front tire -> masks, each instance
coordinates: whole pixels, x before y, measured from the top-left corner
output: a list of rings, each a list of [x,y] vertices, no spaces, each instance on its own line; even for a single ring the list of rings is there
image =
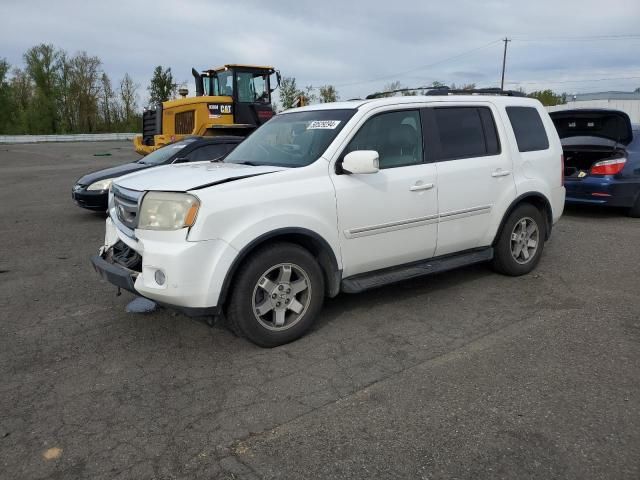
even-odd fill
[[[525,203],[518,206],[509,216],[503,227],[499,237],[494,247],[494,257],[492,266],[497,272],[511,276],[519,276],[531,272],[539,262],[543,251],[546,232],[546,223],[542,212],[531,204]]]
[[[261,347],[274,347],[296,340],[307,332],[312,325],[323,304],[324,296],[324,280],[322,271],[315,259],[307,250],[295,244],[287,243],[278,243],[261,248],[249,256],[240,267],[236,275],[227,310],[229,325],[233,331]]]

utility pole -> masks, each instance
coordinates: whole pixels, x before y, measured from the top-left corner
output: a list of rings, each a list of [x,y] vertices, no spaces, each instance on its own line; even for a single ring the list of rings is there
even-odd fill
[[[502,69],[501,86],[501,90],[504,90],[504,83],[505,71],[506,61],[507,47],[507,43],[511,41],[511,40],[506,37],[503,39],[504,45],[504,49],[503,58]]]

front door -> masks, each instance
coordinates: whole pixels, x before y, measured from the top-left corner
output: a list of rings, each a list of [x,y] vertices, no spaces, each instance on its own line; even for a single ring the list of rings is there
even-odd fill
[[[435,164],[424,163],[424,150],[420,110],[396,110],[377,114],[367,119],[351,140],[342,155],[357,150],[375,150],[379,153],[380,170],[373,174],[333,174],[332,179],[336,191],[339,233],[344,267],[343,277],[432,257],[436,248],[438,211],[437,200],[437,181]]]

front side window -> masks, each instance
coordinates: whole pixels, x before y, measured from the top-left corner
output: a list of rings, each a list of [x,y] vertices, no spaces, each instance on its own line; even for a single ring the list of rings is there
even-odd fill
[[[246,72],[237,72],[238,101],[248,103],[269,103],[269,97],[267,75],[258,73]]]
[[[389,112],[377,115],[368,120],[356,134],[347,147],[345,154],[357,150],[374,150],[378,152],[380,169],[399,167],[423,163],[423,145],[422,132],[419,111],[399,111]]]
[[[233,71],[231,70],[224,71],[218,72],[215,80],[214,91],[214,95],[233,96]]]
[[[336,109],[334,110],[314,110],[302,112],[279,114],[260,127],[238,146],[224,159],[224,163],[233,163],[253,165],[268,165],[288,167],[300,167],[308,165],[317,160],[325,151],[347,122],[355,113],[356,109]]]
[[[543,124],[537,109],[532,107],[506,107],[507,113],[514,131],[519,151],[522,152],[545,150],[549,148],[549,141]]]

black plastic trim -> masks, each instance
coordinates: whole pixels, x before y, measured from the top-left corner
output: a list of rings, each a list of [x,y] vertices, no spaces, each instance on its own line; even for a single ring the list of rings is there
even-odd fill
[[[136,294],[138,294],[134,287],[134,280],[130,272],[120,266],[108,262],[98,255],[91,256],[91,262],[95,270],[103,279],[116,286]]]
[[[358,293],[367,290],[415,278],[442,272],[477,263],[485,262],[493,259],[493,247],[485,247],[432,258],[407,264],[387,268],[357,275],[342,280],[342,290],[347,293]]]
[[[545,206],[545,218],[546,222],[545,241],[550,238],[551,232],[553,226],[551,205],[548,199],[542,194],[538,192],[527,192],[517,197],[510,205],[503,216],[502,220],[498,229],[492,245],[495,245],[499,238],[505,223],[506,223],[507,219],[514,209],[520,204],[524,202],[528,199],[534,198],[543,202]]]
[[[232,281],[239,266],[250,253],[270,239],[278,237],[292,234],[305,236],[319,243],[321,247],[321,251],[318,257],[321,267],[325,273],[327,282],[326,288],[326,292],[329,297],[334,297],[340,292],[340,281],[342,277],[342,272],[338,267],[338,263],[334,253],[329,244],[325,239],[315,232],[304,228],[294,227],[288,227],[274,230],[261,235],[244,247],[235,258],[225,277],[218,302],[218,306],[225,303]]]

